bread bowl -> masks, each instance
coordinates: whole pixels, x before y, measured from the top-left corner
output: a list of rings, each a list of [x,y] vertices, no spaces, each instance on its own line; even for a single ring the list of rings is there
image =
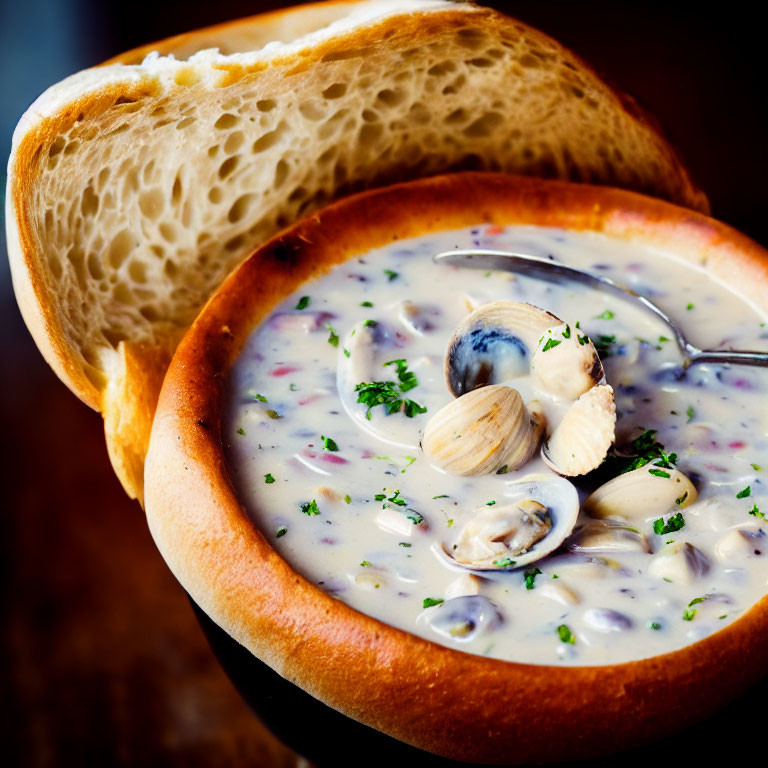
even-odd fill
[[[141,500],[144,456],[160,382],[174,346],[213,289],[236,264],[282,227],[328,201],[356,189],[469,166],[621,186],[656,195],[706,212],[708,203],[655,125],[631,100],[602,83],[587,65],[547,36],[498,12],[467,3],[395,0],[384,2],[331,2],[303,6],[190,33],[137,49],[55,84],[32,105],[16,128],[8,174],[7,211],[8,245],[15,290],[25,320],[48,363],[77,396],[104,415],[108,449],[116,471],[128,493]]]
[[[259,529],[232,479],[232,458],[225,447],[232,437],[223,433],[224,400],[230,370],[250,333],[281,300],[330,268],[397,240],[480,225],[554,227],[569,232],[599,233],[623,244],[632,243],[697,265],[765,314],[767,308],[768,254],[748,238],[709,218],[657,200],[616,190],[492,174],[464,173],[395,186],[345,199],[296,225],[261,248],[223,283],[180,344],[165,380],[152,432],[146,470],[146,510],[153,537],[177,578],[207,615],[244,647],[290,681],[338,711],[420,749],[456,760],[491,763],[551,762],[592,757],[636,746],[702,719],[739,694],[768,670],[768,598],[763,597],[717,632],[657,655],[595,666],[531,664],[488,658],[434,642],[361,613],[318,588],[294,569],[275,551],[270,533]]]

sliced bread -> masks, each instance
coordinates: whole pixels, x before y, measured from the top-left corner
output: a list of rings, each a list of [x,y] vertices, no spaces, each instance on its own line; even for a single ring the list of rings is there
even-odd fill
[[[617,186],[647,193],[706,212],[706,197],[693,186],[678,157],[653,124],[630,100],[605,85],[587,65],[546,35],[490,9],[442,0],[366,0],[307,5],[186,34],[123,55],[104,65],[76,74],[46,91],[23,116],[15,132],[8,176],[7,209],[8,244],[15,290],[25,321],[51,367],[84,402],[103,413],[110,458],[128,494],[142,499],[144,457],[160,385],[175,346],[213,290],[242,259],[279,230],[331,200],[357,189],[464,168],[488,169]]]

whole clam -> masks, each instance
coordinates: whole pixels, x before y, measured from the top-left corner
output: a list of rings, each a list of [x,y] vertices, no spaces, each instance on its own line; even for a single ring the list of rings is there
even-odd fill
[[[509,469],[515,469],[525,464],[535,452],[543,432],[543,415],[534,402],[526,408],[518,391],[504,385],[491,385],[468,393],[450,402],[432,417],[425,428],[421,443],[424,454],[432,464],[452,474],[463,476],[486,474],[505,466]]]

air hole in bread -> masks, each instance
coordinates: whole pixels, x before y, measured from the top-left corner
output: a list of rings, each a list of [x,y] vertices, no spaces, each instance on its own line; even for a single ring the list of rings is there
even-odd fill
[[[89,184],[83,192],[80,209],[83,216],[92,216],[97,213],[99,205],[99,196],[94,191],[93,186]]]
[[[452,60],[446,60],[432,66],[427,71],[427,75],[431,77],[442,77],[447,74],[454,72],[457,66]]]
[[[280,159],[275,166],[275,173],[273,183],[273,188],[278,189],[283,185],[289,173],[290,168],[288,164],[284,159]]]
[[[494,66],[494,62],[492,59],[484,57],[478,57],[476,58],[470,59],[465,62],[467,65],[472,66],[479,68],[486,68]]]
[[[347,87],[346,83],[338,82],[329,86],[322,91],[322,95],[326,100],[331,100],[343,97],[347,91]]]
[[[299,110],[302,116],[311,121],[316,122],[322,120],[325,116],[325,111],[319,103],[315,101],[307,101],[301,103],[299,106]]]
[[[403,101],[405,95],[402,90],[382,89],[377,95],[377,100],[390,107],[395,107]]]
[[[245,137],[243,131],[235,131],[229,135],[224,145],[224,152],[227,154],[232,154],[238,151],[243,145],[245,141]]]
[[[254,195],[250,194],[244,194],[237,198],[230,208],[227,217],[232,224],[238,222],[245,217],[254,199]]]
[[[281,136],[285,130],[285,123],[281,122],[278,127],[262,136],[253,143],[252,148],[252,153],[257,154],[266,151],[275,145],[279,141]]]
[[[268,99],[257,100],[256,105],[257,109],[262,112],[269,112],[273,110],[277,105],[276,100]]]
[[[218,170],[218,175],[220,179],[224,180],[235,170],[240,160],[239,155],[235,155],[226,159],[220,166]]]
[[[176,125],[176,130],[183,130],[197,122],[197,117],[187,117],[179,121]]]
[[[177,239],[177,232],[175,224],[172,222],[164,221],[159,226],[159,231],[162,237],[169,243],[175,243]]]
[[[239,117],[230,113],[225,113],[218,118],[214,124],[214,128],[218,130],[227,130],[236,126],[239,121]]]
[[[467,137],[478,138],[490,136],[495,130],[503,124],[504,120],[503,115],[497,112],[487,112],[465,128],[463,132]]]
[[[221,188],[217,186],[212,186],[208,193],[208,198],[212,203],[217,204],[221,202],[223,198],[223,193]]]
[[[125,229],[117,233],[110,244],[108,257],[109,263],[114,269],[118,269],[123,263],[135,245],[135,239],[130,230]]]
[[[131,279],[135,282],[142,284],[147,281],[146,266],[142,261],[132,260],[128,265],[128,273]]]
[[[104,273],[100,259],[95,253],[92,252],[88,254],[87,261],[88,272],[93,280],[102,280],[104,277]]]
[[[175,206],[180,202],[182,195],[183,191],[181,175],[181,169],[176,174],[174,180],[171,193],[171,201]]]
[[[165,204],[164,196],[161,190],[157,188],[153,188],[143,192],[139,197],[139,206],[142,214],[151,220],[155,220],[159,218],[163,211]]]

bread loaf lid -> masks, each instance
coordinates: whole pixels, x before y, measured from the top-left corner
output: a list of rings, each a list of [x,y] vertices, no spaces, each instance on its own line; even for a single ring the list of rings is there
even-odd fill
[[[492,9],[441,0],[365,0],[303,6],[189,33],[124,54],[103,65],[69,77],[40,96],[21,119],[15,131],[8,172],[7,235],[14,287],[24,319],[47,361],[76,395],[103,414],[110,457],[128,494],[142,499],[144,457],[160,384],[175,346],[209,296],[235,265],[276,232],[334,199],[359,189],[464,168],[487,169],[626,187],[706,212],[707,199],[692,183],[672,148],[633,103],[601,82],[588,66],[549,37]]]

